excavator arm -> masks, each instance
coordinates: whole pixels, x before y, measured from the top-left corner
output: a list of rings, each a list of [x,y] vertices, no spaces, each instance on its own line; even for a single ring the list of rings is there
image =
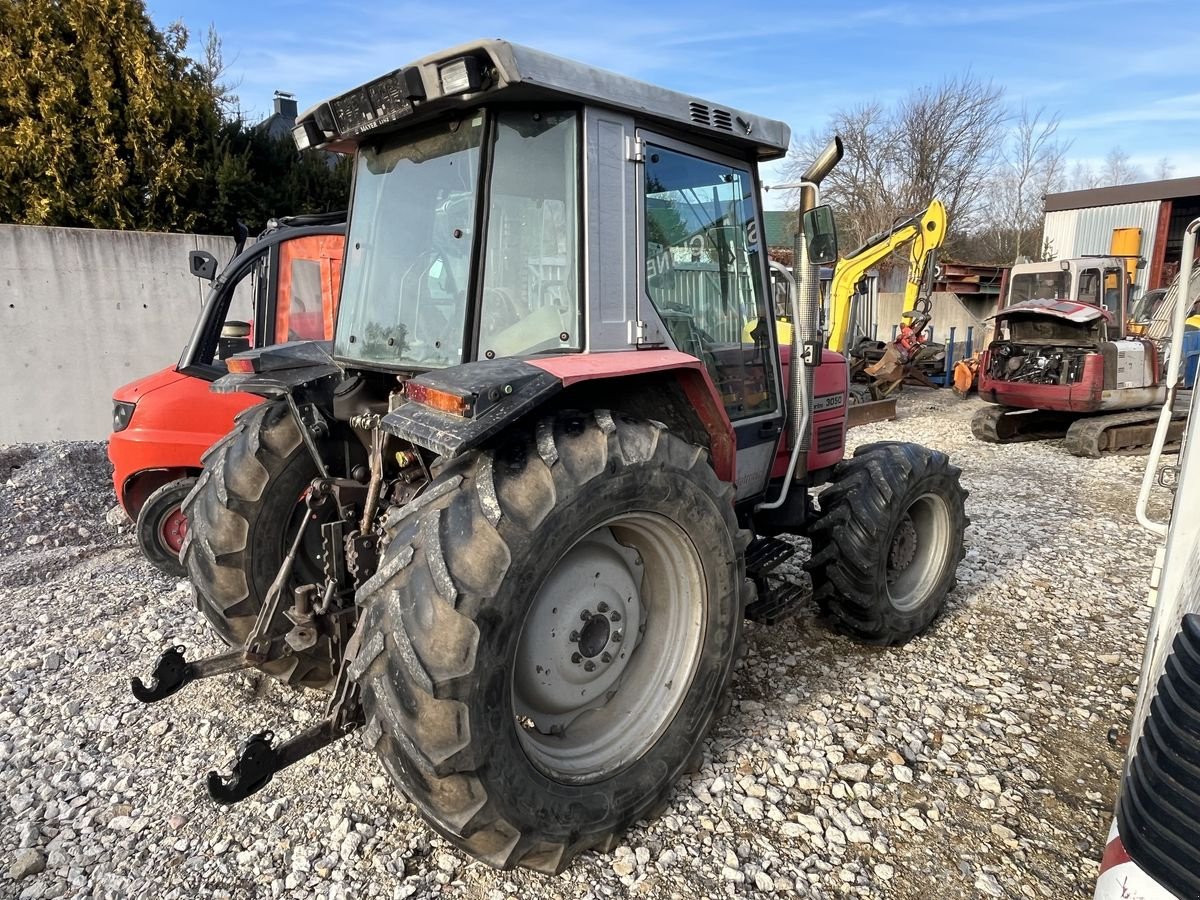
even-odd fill
[[[830,314],[828,347],[836,352],[846,354],[848,347],[852,299],[857,286],[869,270],[897,249],[910,244],[910,265],[904,300],[904,311],[914,310],[931,258],[944,241],[946,230],[946,210],[940,201],[934,199],[924,211],[871,238],[861,247],[839,261],[836,266],[830,290],[829,306]]]

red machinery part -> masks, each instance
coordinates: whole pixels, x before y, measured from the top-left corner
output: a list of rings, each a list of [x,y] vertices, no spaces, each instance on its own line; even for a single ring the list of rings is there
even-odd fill
[[[208,381],[183,374],[172,366],[121,387],[114,394],[114,401],[136,404],[129,425],[109,437],[108,456],[114,467],[113,480],[118,501],[131,519],[135,519],[149,494],[165,483],[200,472],[202,454],[214,443],[231,430],[237,413],[261,401],[258,397],[246,394],[213,394]]]
[[[993,403],[1020,408],[1067,412],[1088,413],[1099,411],[1101,405],[1104,387],[1104,368],[1102,356],[1098,353],[1089,354],[1085,359],[1081,377],[1076,383],[1068,385],[1058,385],[1003,381],[989,376],[990,351],[984,351],[980,363],[978,377],[978,392],[981,397]]]

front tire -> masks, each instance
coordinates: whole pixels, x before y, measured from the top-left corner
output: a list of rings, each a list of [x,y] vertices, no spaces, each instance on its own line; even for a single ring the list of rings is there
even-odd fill
[[[516,429],[498,447],[448,465],[419,499],[387,515],[389,541],[376,575],[359,591],[361,645],[349,673],[360,684],[367,721],[363,735],[399,786],[434,828],[466,852],[498,868],[520,867],[559,872],[583,849],[611,848],[628,825],[663,808],[678,777],[699,765],[703,739],[720,713],[740,639],[744,605],[753,595],[743,567],[747,533],[738,530],[732,507],[733,487],[718,481],[702,450],[670,435],[660,425],[601,413],[560,414],[531,430]]]
[[[947,595],[956,586],[955,569],[964,555],[965,501],[967,493],[959,483],[960,472],[944,453],[911,443],[875,443],[857,447],[852,458],[836,465],[831,485],[818,496],[821,509],[809,530],[814,549],[807,567],[813,575],[815,601],[846,631],[865,642],[885,645],[902,644],[923,631],[943,609]]]
[[[165,574],[176,577],[186,577],[187,571],[179,556],[188,532],[188,521],[181,508],[184,500],[190,493],[198,480],[193,477],[186,477],[166,483],[150,494],[140,510],[136,522],[136,535],[139,546],[147,560]]]

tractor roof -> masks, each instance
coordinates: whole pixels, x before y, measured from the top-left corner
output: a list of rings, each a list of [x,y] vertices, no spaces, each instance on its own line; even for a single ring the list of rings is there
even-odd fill
[[[466,110],[497,99],[506,102],[579,102],[605,107],[681,128],[722,144],[732,144],[764,160],[782,157],[788,150],[790,131],[787,124],[723,106],[597,68],[501,40],[479,40],[427,56],[307,110],[297,121],[294,133],[298,147],[350,151],[359,142],[382,132],[405,129],[452,110]]]

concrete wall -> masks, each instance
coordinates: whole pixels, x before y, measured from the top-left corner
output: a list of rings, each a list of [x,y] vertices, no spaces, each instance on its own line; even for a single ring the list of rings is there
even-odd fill
[[[0,318],[5,336],[0,360],[0,443],[56,440],[105,439],[110,431],[113,389],[178,361],[209,286],[187,272],[187,255],[191,249],[208,249],[223,265],[234,248],[231,237],[0,225]]]
[[[930,326],[931,340],[942,343],[948,343],[950,339],[950,328],[955,328],[955,360],[964,355],[969,326],[973,328],[973,346],[976,351],[990,338],[991,324],[984,319],[996,311],[996,297],[987,295],[961,295],[944,292],[936,292],[931,295],[932,322]],[[903,302],[903,292],[881,292],[878,296],[877,317],[877,340],[888,341],[892,339],[893,325],[899,325]]]

